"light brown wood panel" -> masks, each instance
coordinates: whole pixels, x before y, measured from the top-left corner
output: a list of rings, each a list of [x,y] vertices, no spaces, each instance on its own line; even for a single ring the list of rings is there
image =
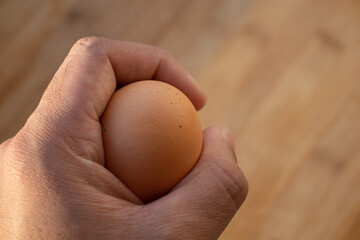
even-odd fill
[[[199,113],[204,127],[214,124],[222,124],[228,126],[234,134],[239,165],[248,177],[250,188],[248,198],[220,238],[225,239],[310,239],[351,240],[360,239],[360,57],[360,2],[356,0],[255,0],[194,0],[156,1],[134,0],[84,1],[3,0],[0,4],[0,142],[16,133],[36,106],[42,93],[71,46],[78,38],[89,35],[95,35],[130,41],[137,41],[162,47],[176,57],[195,77],[208,95],[208,105]]]

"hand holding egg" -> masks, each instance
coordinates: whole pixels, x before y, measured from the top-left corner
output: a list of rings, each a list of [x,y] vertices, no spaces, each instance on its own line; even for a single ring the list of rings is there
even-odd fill
[[[47,88],[38,106],[26,122],[23,128],[12,138],[0,145],[0,215],[7,221],[0,221],[0,238],[39,239],[191,239],[196,236],[206,239],[217,239],[244,200],[247,193],[246,179],[236,164],[233,146],[226,130],[221,127],[211,127],[202,132],[195,108],[200,109],[205,103],[206,99],[195,82],[181,65],[165,52],[153,47],[140,44],[91,37],[79,40],[73,47]],[[156,79],[160,81],[139,81],[143,79]],[[115,86],[124,86],[117,91]]]

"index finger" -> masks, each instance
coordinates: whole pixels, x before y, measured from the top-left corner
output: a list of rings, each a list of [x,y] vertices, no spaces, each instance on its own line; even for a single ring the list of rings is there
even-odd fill
[[[88,37],[77,41],[47,89],[43,96],[43,100],[50,99],[50,103],[56,101],[55,109],[62,101],[68,110],[74,109],[83,110],[87,112],[96,110],[90,114],[95,117],[99,118],[103,112],[110,98],[117,86],[122,86],[130,83],[136,81],[153,79],[166,82],[180,89],[192,102],[197,109],[202,108],[206,101],[205,96],[189,73],[177,61],[164,51],[158,48],[138,43],[118,41],[104,38]]]

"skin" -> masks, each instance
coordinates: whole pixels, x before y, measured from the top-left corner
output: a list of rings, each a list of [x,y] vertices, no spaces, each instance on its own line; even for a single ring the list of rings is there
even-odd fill
[[[118,179],[104,167],[104,156],[101,127],[99,120],[111,96],[117,88],[137,80],[154,79],[170,83],[184,92],[198,110],[204,106],[207,99],[191,76],[180,64],[164,51],[155,47],[140,44],[93,37],[77,40],[47,88],[37,108],[31,115],[22,129],[13,137],[0,145],[0,239],[217,239],[245,200],[248,189],[247,181],[237,164],[231,135],[224,127],[214,126],[205,130],[202,155],[192,171],[167,195],[151,203],[145,205]]]

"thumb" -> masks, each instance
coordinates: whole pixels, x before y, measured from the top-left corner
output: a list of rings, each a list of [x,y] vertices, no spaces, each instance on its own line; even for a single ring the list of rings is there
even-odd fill
[[[198,236],[202,238],[209,237],[210,239],[219,237],[222,232],[245,200],[248,191],[248,187],[246,179],[236,162],[236,157],[233,148],[232,138],[229,132],[224,128],[219,126],[211,127],[204,131],[204,137],[203,150],[200,159],[191,172],[166,196],[150,204],[151,210],[157,214],[160,222],[162,218],[164,222],[160,224],[168,231],[180,232],[193,237]]]

